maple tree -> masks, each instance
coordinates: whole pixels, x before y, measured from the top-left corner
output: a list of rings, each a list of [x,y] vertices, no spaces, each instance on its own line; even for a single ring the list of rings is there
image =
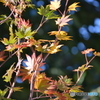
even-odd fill
[[[61,30],[63,26],[68,25],[70,25],[68,23],[71,19],[72,21],[71,15],[68,14],[68,12],[73,11],[77,11],[75,8],[80,7],[78,2],[72,4],[67,8],[68,3],[66,0],[65,8],[66,8],[62,13],[59,9],[61,6],[61,0],[58,0],[50,1],[50,4],[45,7],[43,6],[36,8],[34,4],[31,3],[31,0],[0,0],[3,4],[4,5],[10,9],[11,13],[8,17],[5,17],[5,19],[2,19],[4,17],[2,14],[1,19],[0,24],[6,23],[6,21],[9,21],[9,38],[5,38],[1,39],[1,42],[6,46],[5,50],[0,52],[0,61],[4,61],[0,66],[0,67],[15,54],[18,60],[18,61],[13,63],[2,77],[4,79],[3,81],[10,83],[10,86],[7,86],[7,88],[3,90],[0,90],[0,99],[5,100],[14,100],[11,97],[12,93],[18,91],[23,91],[21,90],[25,87],[17,87],[15,86],[16,82],[16,80],[19,76],[21,77],[23,82],[27,79],[30,86],[30,89],[29,100],[32,100],[42,98],[50,98],[50,100],[75,100],[74,98],[70,96],[70,92],[82,92],[81,88],[78,84],[84,72],[88,69],[94,66],[89,65],[91,61],[95,58],[95,56],[100,56],[100,52],[96,52],[95,50],[91,48],[83,51],[81,53],[85,55],[86,63],[87,64],[83,64],[80,68],[79,66],[78,69],[72,70],[78,73],[77,74],[77,79],[76,83],[73,83],[71,78],[68,78],[68,76],[62,76],[58,77],[58,80],[53,80],[52,78],[45,76],[47,75],[41,71],[44,69],[40,68],[44,65],[45,65],[45,61],[50,54],[54,54],[62,50],[60,48],[65,44],[61,44],[61,42],[59,41],[66,40],[64,41],[72,40],[72,36],[68,36],[67,32]],[[42,39],[35,39],[35,35],[37,34],[39,30],[47,21],[53,19],[54,19],[55,25],[59,26],[58,27],[58,30],[49,32],[47,34],[56,36],[54,37],[56,38],[52,40]],[[22,16],[23,11],[28,7],[29,7],[33,9],[37,9],[37,13],[42,16],[42,17],[41,21],[37,29],[33,30],[32,29],[32,25],[29,20],[25,20]],[[22,65],[23,59],[20,54],[22,54],[24,49],[28,49],[26,48],[30,48],[30,52],[31,50],[32,52],[31,56],[25,53],[27,61],[23,61],[26,66]],[[94,52],[94,55],[89,61],[88,59],[86,55],[86,54],[90,52]],[[7,58],[6,57],[5,52],[10,52],[11,54],[12,55]],[[40,96],[36,96],[36,97],[33,96],[34,92],[39,93],[40,93]],[[12,83],[12,81],[11,81],[13,73],[14,75],[15,73],[15,77]],[[56,14],[55,11],[57,11],[61,14]],[[41,54],[37,54],[38,51]],[[7,94],[6,98],[5,94]]]

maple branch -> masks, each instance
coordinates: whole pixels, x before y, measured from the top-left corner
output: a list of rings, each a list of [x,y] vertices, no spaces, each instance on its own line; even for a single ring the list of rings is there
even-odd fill
[[[16,51],[5,60],[0,66],[1,67],[13,56],[17,53],[18,50]]]
[[[64,15],[66,15],[67,8],[68,2],[70,0],[66,0],[65,7],[63,14]]]
[[[30,87],[30,93],[29,100],[32,100],[33,95],[34,91],[33,93],[34,89],[33,86],[34,82],[33,84],[34,75],[34,73],[31,78]]]
[[[89,62],[85,64],[88,65],[96,56],[95,54],[90,60],[91,61],[87,61]]]
[[[88,60],[86,55],[85,53],[85,58],[87,64],[88,62]]]
[[[61,11],[58,9],[57,9],[60,14],[63,15]]]
[[[12,15],[14,11],[14,9],[13,9],[9,16],[5,19],[1,21],[0,20],[0,24],[2,24],[9,19]]]
[[[85,71],[81,71],[80,75],[77,80],[75,84],[76,85],[80,80]],[[95,55],[89,60],[91,61],[86,62],[86,66],[84,67],[88,67],[88,66],[91,62],[96,56]]]
[[[36,32],[39,30],[48,19],[47,18],[44,22],[43,19],[44,21],[44,17],[43,15],[40,23],[37,29],[36,28]]]
[[[12,93],[13,93],[13,89],[15,85],[19,72],[20,67],[17,66],[20,66],[21,61],[23,60],[20,60],[20,62],[18,62],[15,69],[17,68],[18,67],[16,74],[14,80],[12,84],[9,92],[7,98],[10,98]]]
[[[17,78],[20,71],[21,63],[22,60],[21,59],[20,48],[18,48],[17,52],[18,62],[15,69],[17,70],[15,77],[10,90],[9,91],[7,98],[10,98],[11,94],[13,93],[13,89],[15,85],[16,81]],[[20,44],[20,39],[18,39],[18,44]]]

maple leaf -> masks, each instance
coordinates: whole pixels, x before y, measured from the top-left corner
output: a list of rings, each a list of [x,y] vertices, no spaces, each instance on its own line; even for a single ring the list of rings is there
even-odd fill
[[[71,4],[68,8],[69,13],[71,11],[77,11],[76,8],[81,6],[77,5],[80,3],[78,2],[74,2],[76,3]]]
[[[61,51],[59,48],[64,45],[58,45],[59,42],[56,43],[52,43],[47,49],[47,53],[53,54],[59,51]]]
[[[55,35],[58,40],[72,40],[71,37],[72,36],[66,36],[69,34],[64,31],[52,31],[48,33],[51,35]]]
[[[95,50],[94,54],[95,56],[99,56],[100,58],[100,52],[96,52]]]
[[[22,91],[23,87],[14,87],[13,90],[14,92],[18,91]]]
[[[36,77],[35,84],[34,83],[34,88],[39,90],[39,91],[43,93],[46,89],[47,91],[47,88],[51,85],[49,84],[52,80],[51,79],[46,77],[45,74],[46,73],[40,73],[42,74],[38,74]]]
[[[20,72],[18,76],[22,76],[22,81],[26,80],[27,78],[30,82],[30,80],[35,71],[40,71],[44,70],[41,68],[39,68],[45,64],[46,63],[41,62],[43,61],[42,56],[42,54],[40,54],[37,58],[34,52],[32,55],[33,56],[26,55],[27,61],[24,61],[24,63],[25,63],[27,67],[23,67],[23,69],[20,69]]]
[[[79,86],[72,86],[70,90],[68,91],[71,92],[84,92],[80,89],[83,87]]]
[[[8,88],[7,88],[3,90],[0,89],[0,96],[4,96],[8,91]]]
[[[64,93],[56,92],[55,90],[54,94],[57,98],[57,100],[69,100],[67,98],[69,97],[66,97],[62,94]]]
[[[57,84],[57,88],[62,91],[70,89],[68,88],[70,87],[67,87],[72,85],[72,79],[67,77],[68,76],[62,77],[64,76],[60,76],[58,81]]]
[[[0,54],[0,61],[4,61],[4,58],[7,56],[4,56],[5,51],[1,51]]]
[[[13,69],[14,64],[12,64],[10,68],[7,70],[6,74],[1,77],[4,78],[5,83],[6,82],[10,82],[10,81],[12,77],[13,71],[14,73],[14,67]]]
[[[60,4],[61,0],[53,0],[55,1],[50,1],[50,8],[51,10],[55,10],[59,8],[60,6]]]
[[[87,49],[81,52],[83,54],[87,54],[93,51],[95,51],[95,49],[90,48],[88,49]]]
[[[82,72],[83,70],[83,72],[91,67],[94,67],[90,65],[86,66],[86,64],[81,65],[83,66],[78,67],[78,69],[72,70],[78,72],[78,71]]]
[[[59,18],[55,21],[57,25],[60,25],[58,26],[63,27],[64,25],[68,25],[68,22],[73,19],[69,18],[70,15],[66,15],[68,16],[63,16],[60,18]]]

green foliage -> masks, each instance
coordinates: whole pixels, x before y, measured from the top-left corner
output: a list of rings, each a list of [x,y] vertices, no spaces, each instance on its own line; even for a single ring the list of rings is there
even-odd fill
[[[6,74],[1,77],[4,78],[5,83],[6,82],[10,82],[10,81],[12,77],[13,71],[14,73],[14,67],[13,69],[14,64],[12,64],[10,68],[7,70]]]
[[[46,19],[56,19],[60,17],[54,13],[55,12],[49,9],[51,8],[47,5],[45,9],[42,5],[39,9],[38,7],[38,14],[42,15],[46,17]]]
[[[0,90],[0,96],[6,96],[4,95],[8,92],[8,88],[7,88],[3,90]]]

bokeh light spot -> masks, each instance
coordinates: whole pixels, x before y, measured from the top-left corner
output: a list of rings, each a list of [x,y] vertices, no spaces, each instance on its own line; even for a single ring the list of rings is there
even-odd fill
[[[98,1],[93,1],[93,3],[92,3],[95,7],[99,7],[100,5]]]
[[[85,45],[81,42],[80,41],[77,45],[78,49],[81,51],[86,49]]]
[[[37,3],[37,7],[38,5],[39,7],[44,5],[44,1],[38,1]]]
[[[76,47],[72,47],[71,50],[72,54],[75,55],[78,53],[78,48]]]
[[[81,27],[80,29],[79,27],[79,32],[84,39],[87,40],[90,38],[90,34],[89,33],[85,27]]]
[[[90,25],[89,24],[88,29],[90,33],[94,33],[95,31],[94,26]]]
[[[100,18],[96,18],[94,21],[94,25],[99,26],[100,26]]]
[[[72,71],[73,69],[73,67],[72,66],[68,66],[67,65],[66,70]]]
[[[17,84],[18,83],[23,83],[22,79],[19,77],[16,79]]]

